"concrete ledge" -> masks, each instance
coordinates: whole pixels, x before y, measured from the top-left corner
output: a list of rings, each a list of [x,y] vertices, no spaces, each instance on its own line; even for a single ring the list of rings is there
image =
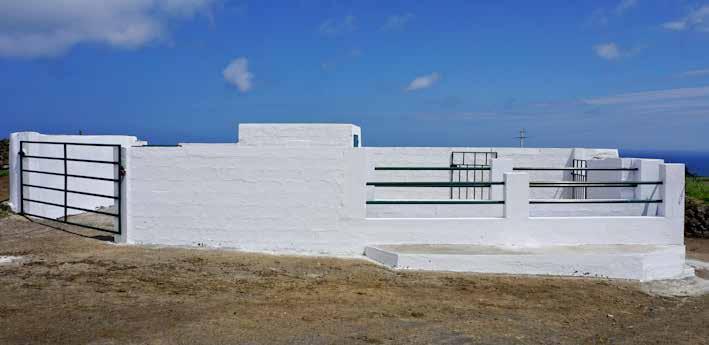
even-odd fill
[[[692,274],[685,270],[685,249],[683,245],[584,245],[529,247],[505,247],[474,245],[410,245],[378,245],[365,247],[366,256],[389,267],[400,269],[492,273],[574,276],[600,277],[639,280],[644,281],[679,278]]]

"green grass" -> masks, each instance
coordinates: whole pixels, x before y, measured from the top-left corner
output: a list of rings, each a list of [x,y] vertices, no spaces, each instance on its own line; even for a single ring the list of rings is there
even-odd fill
[[[0,170],[0,177],[3,176],[7,176],[8,174],[8,170],[6,169],[4,170]]]
[[[686,196],[699,200],[701,200],[706,203],[709,203],[709,177],[686,177]]]

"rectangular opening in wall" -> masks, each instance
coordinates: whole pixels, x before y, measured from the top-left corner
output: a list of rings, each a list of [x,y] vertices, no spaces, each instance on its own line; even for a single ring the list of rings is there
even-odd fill
[[[358,134],[354,134],[353,137],[353,147],[359,147],[360,145],[359,139],[359,135]]]

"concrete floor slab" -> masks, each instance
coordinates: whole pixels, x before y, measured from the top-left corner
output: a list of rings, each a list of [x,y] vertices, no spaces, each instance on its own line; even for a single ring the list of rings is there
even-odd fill
[[[505,247],[476,245],[416,244],[404,245],[378,245],[370,246],[365,249],[366,256],[387,266],[399,269],[521,274],[603,277],[629,279],[644,281],[679,278],[693,275],[693,272],[685,267],[685,249],[683,245],[582,245],[527,247]]]

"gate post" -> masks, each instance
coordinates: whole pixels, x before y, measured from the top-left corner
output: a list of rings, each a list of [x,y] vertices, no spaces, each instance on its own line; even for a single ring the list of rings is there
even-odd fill
[[[509,159],[496,158],[491,160],[491,165],[490,182],[499,182],[504,180],[504,174],[513,172],[513,161]],[[504,187],[501,185],[492,185],[491,188],[490,200],[503,200],[504,196]]]
[[[118,186],[120,199],[118,200],[119,214],[118,224],[121,233],[114,236],[114,242],[119,243],[129,243],[128,236],[130,225],[128,214],[129,214],[129,208],[128,197],[130,190],[130,181],[127,174],[129,163],[129,157],[128,150],[131,148],[122,146],[118,147],[117,160],[119,164],[116,175],[119,180]]]
[[[662,202],[659,207],[659,215],[675,221],[684,222],[685,175],[685,168],[684,164],[672,164],[664,163],[660,165],[660,177],[663,183],[661,187],[661,192]]]
[[[529,175],[526,173],[504,173],[504,217],[507,219],[527,219],[529,216]]]
[[[9,140],[9,149],[8,153],[9,163],[8,171],[9,175],[9,203],[12,211],[16,213],[22,213],[22,188],[21,184],[22,178],[22,152],[21,141],[28,140],[28,133],[22,132],[15,133],[11,133]]]

